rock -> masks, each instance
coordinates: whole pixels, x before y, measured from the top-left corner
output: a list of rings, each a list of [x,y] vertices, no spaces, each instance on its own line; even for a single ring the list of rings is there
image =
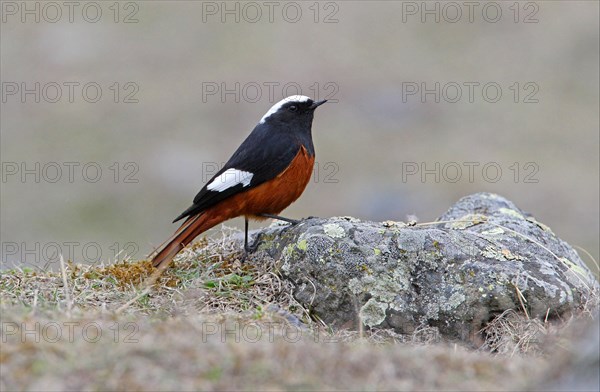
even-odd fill
[[[277,260],[282,275],[294,283],[294,296],[303,305],[330,326],[357,328],[360,321],[365,327],[392,328],[398,333],[410,334],[424,327],[436,327],[441,336],[448,339],[477,343],[477,333],[487,322],[508,309],[526,310],[529,317],[552,319],[573,311],[584,303],[591,289],[598,287],[598,282],[572,247],[558,238],[549,228],[517,208],[513,203],[498,195],[481,193],[464,197],[435,222],[409,225],[399,222],[368,222],[349,217],[309,218],[294,226],[272,226],[261,231],[264,242],[253,259],[259,260],[267,254]]]

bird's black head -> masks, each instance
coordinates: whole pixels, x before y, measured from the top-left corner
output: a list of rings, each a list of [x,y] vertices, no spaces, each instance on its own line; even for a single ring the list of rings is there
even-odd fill
[[[308,97],[300,95],[295,95],[286,98],[274,105],[261,119],[259,124],[265,124],[288,127],[300,127],[309,130],[311,126],[315,109],[319,106],[326,102],[326,100],[318,101],[314,101]]]

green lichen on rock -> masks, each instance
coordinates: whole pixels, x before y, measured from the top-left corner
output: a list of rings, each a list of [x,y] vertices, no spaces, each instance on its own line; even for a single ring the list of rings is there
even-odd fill
[[[497,248],[493,246],[487,246],[481,253],[484,257],[494,259],[501,261],[509,261],[513,260],[522,261],[527,259],[520,255],[512,253],[509,249],[503,248]]]
[[[372,275],[365,275],[360,278],[354,278],[350,280],[348,286],[354,294],[367,294],[371,297],[375,298],[381,302],[390,303],[394,300],[396,294],[402,290],[407,288],[409,284],[406,274],[402,269],[395,269],[391,272],[383,273],[375,273]]]
[[[498,211],[503,214],[511,216],[512,218],[521,219],[525,219],[524,215],[516,210],[517,209],[505,208],[499,208]]]
[[[463,198],[439,218],[439,224],[409,226],[390,221],[384,223],[353,220],[348,218],[310,219],[287,228],[282,236],[273,235],[271,244],[264,247],[267,254],[283,263],[281,270],[285,278],[294,283],[294,298],[328,325],[337,326],[353,324],[358,320],[368,327],[394,328],[398,333],[408,333],[424,326],[436,327],[443,336],[453,339],[467,340],[476,335],[488,320],[508,309],[521,309],[525,306],[530,318],[563,317],[584,304],[591,291],[598,289],[598,283],[574,250],[548,230],[529,218],[511,202],[497,195],[477,194]],[[266,233],[279,233],[282,228],[267,228]]]
[[[346,234],[343,228],[340,225],[333,223],[331,224],[327,224],[323,225],[323,227],[324,233],[333,238],[343,238]]]
[[[471,213],[460,217],[447,225],[451,228],[461,230],[484,222],[489,218],[482,214],[477,213],[472,215]]]
[[[376,326],[380,324],[385,320],[386,316],[386,311],[389,306],[385,303],[380,302],[372,298],[365,303],[361,308],[359,312],[359,316],[362,323],[367,326],[370,327]]]
[[[297,245],[296,245],[298,249],[303,250],[301,251],[306,251],[308,247],[308,243],[306,239],[301,239],[303,240],[298,241]]]
[[[456,290],[447,300],[447,301],[442,302],[440,306],[440,309],[446,311],[450,311],[454,309],[464,302],[466,299],[466,297],[464,293],[457,291]]]
[[[504,234],[505,232],[506,231],[499,227],[494,227],[493,229],[487,230],[482,231],[481,234],[487,236],[498,236]]]

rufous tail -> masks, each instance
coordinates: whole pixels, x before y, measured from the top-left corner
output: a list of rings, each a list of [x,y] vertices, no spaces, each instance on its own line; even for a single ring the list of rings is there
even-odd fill
[[[163,270],[168,266],[176,255],[199,235],[225,220],[214,216],[210,211],[206,211],[189,218],[180,226],[171,238],[152,259],[152,265]]]

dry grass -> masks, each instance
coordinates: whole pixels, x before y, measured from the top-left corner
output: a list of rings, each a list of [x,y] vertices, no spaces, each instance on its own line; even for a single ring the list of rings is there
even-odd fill
[[[495,318],[480,331],[485,337],[484,343],[479,350],[489,351],[511,356],[511,357],[518,353],[524,353],[536,355],[543,354],[542,341],[547,334],[544,323],[536,319],[529,319],[528,316],[524,317],[512,309],[508,309]]]
[[[489,355],[441,346],[371,345],[368,340],[355,339],[351,342],[343,342],[276,329],[270,333],[264,319],[260,323],[232,318],[213,320],[198,316],[171,318],[158,322],[145,318],[119,319],[91,314],[74,319],[57,314],[47,317],[34,317],[8,312],[4,322],[25,323],[30,331],[35,323],[76,323],[73,342],[30,341],[18,342],[12,335],[3,348],[0,360],[3,367],[2,389],[80,390],[84,389],[155,390],[268,390],[357,390],[416,390],[446,388],[466,390],[513,389],[502,382],[509,377],[523,378],[539,364],[525,359],[494,358]],[[101,339],[91,342],[97,335],[88,326],[92,323],[103,332]],[[88,331],[87,342],[83,333],[86,327]]]
[[[40,272],[27,269],[20,269],[2,272],[0,295],[3,305],[16,304],[34,308],[75,307],[81,309],[102,309],[106,311],[115,311],[120,308],[125,314],[176,315],[189,313],[240,312],[276,305],[308,321],[307,311],[291,297],[292,285],[288,282],[280,279],[272,260],[250,259],[243,263],[239,245],[233,238],[236,233],[231,230],[225,230],[222,237],[214,239],[202,239],[180,253],[171,267],[165,271],[149,292],[127,307],[122,306],[135,297],[155,270],[147,260],[132,262],[126,261],[111,265],[100,265],[88,266],[69,262],[65,264],[66,286],[61,272]],[[66,303],[69,296],[73,304]]]
[[[518,390],[524,388],[550,368],[549,354],[557,344],[564,346],[563,327],[577,321],[571,318],[558,326],[530,319],[520,311],[505,311],[482,330],[485,343],[479,351],[470,351],[441,340],[435,329],[425,327],[408,336],[385,330],[358,331],[332,330],[315,318],[292,297],[292,285],[281,278],[274,262],[268,258],[252,258],[243,263],[234,231],[226,230],[221,238],[203,239],[184,251],[148,292],[140,293],[141,284],[155,271],[148,261],[126,262],[112,265],[88,266],[66,263],[59,273],[24,270],[3,271],[0,276],[0,304],[2,311],[1,390],[28,389],[61,390],[78,389],[108,390],[124,389],[147,390],[334,390],[421,390],[444,389],[477,390]],[[598,296],[594,295],[580,315],[581,319],[590,318],[598,308]]]

